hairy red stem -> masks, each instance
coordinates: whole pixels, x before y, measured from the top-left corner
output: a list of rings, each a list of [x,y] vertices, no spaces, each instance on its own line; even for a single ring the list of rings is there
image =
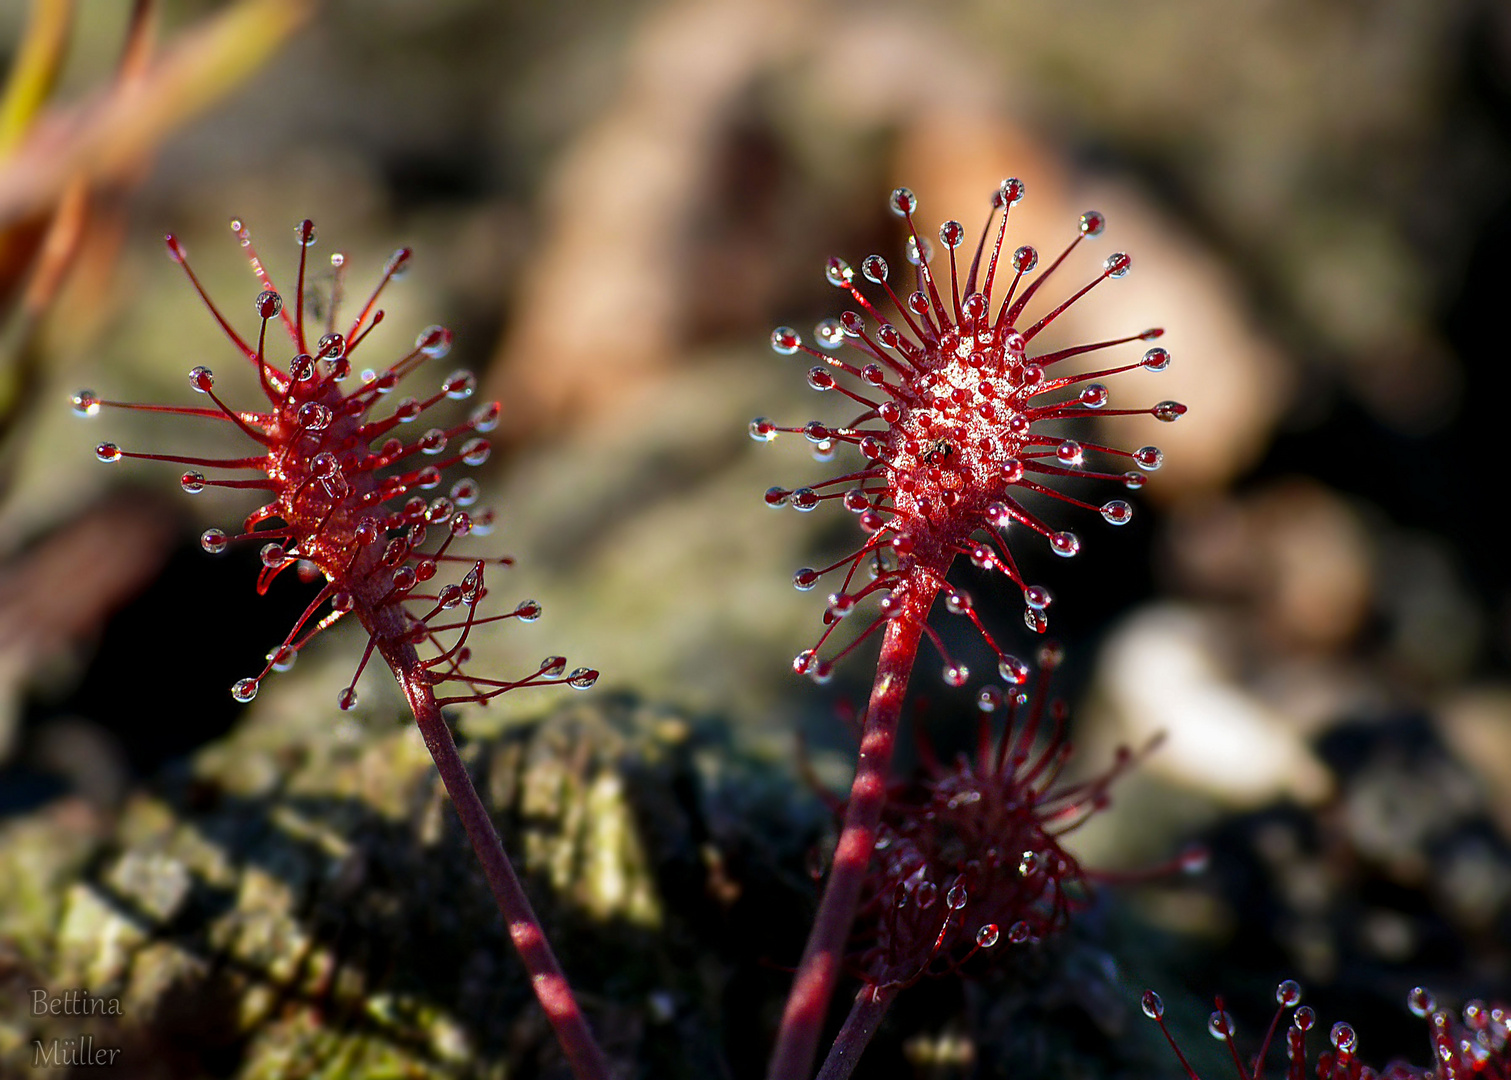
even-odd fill
[[[797,1080],[809,1076],[827,1011],[838,977],[844,948],[852,926],[862,885],[872,855],[886,792],[902,704],[923,631],[925,617],[935,593],[916,597],[919,608],[888,621],[864,724],[857,767],[833,864],[784,1012],[767,1080]]]
[[[817,1080],[848,1080],[898,991],[898,986],[879,987],[868,983],[860,989],[850,1013],[818,1073]]]
[[[498,834],[478,794],[435,699],[430,683],[411,647],[403,646],[399,651],[409,651],[414,662],[406,664],[401,656],[388,658],[410,704],[421,733],[483,870],[506,924],[510,938],[530,976],[533,989],[578,1080],[609,1080],[610,1069],[588,1026],[586,1019],[548,942],[541,925],[504,850]]]

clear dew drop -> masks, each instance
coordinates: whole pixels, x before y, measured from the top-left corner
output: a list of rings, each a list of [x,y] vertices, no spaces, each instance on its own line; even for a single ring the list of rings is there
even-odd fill
[[[1122,278],[1128,273],[1131,267],[1131,258],[1125,253],[1118,252],[1108,257],[1104,264],[1104,273],[1110,278]]]
[[[105,463],[113,463],[122,459],[123,455],[119,447],[113,443],[106,442],[98,445],[95,451],[96,456],[99,461]]]
[[[932,260],[933,256],[932,244],[925,238],[908,236],[905,246],[905,256],[910,264],[917,266]],[[923,313],[910,300],[910,305],[916,313]],[[914,292],[913,296],[917,297],[923,294]]]
[[[848,286],[853,280],[855,270],[844,260],[837,257],[831,257],[826,261],[825,274],[826,280],[830,285],[841,288]]]
[[[256,310],[262,319],[271,319],[279,315],[283,308],[283,302],[281,297],[278,293],[271,291],[263,291],[257,297],[255,303]]]
[[[299,407],[296,414],[298,422],[302,428],[308,431],[321,431],[328,427],[333,418],[332,409],[318,402],[307,402]]]
[[[317,237],[317,232],[313,222],[306,218],[294,227],[296,243],[304,247],[309,247],[315,244]]]
[[[819,581],[820,574],[812,568],[803,567],[795,572],[793,578],[794,587],[800,591],[811,591]]]
[[[916,197],[912,191],[905,187],[898,187],[892,191],[888,203],[889,207],[893,213],[900,217],[916,212],[918,205]]]
[[[939,233],[940,242],[950,249],[958,248],[964,240],[965,230],[962,224],[958,221],[952,219],[946,221],[940,226]]]
[[[584,690],[592,687],[599,678],[599,672],[593,669],[585,667],[580,667],[573,670],[566,678],[567,685],[575,689]]]
[[[438,359],[450,353],[453,341],[453,334],[448,328],[438,325],[431,325],[420,331],[415,340],[415,348],[429,359]]]
[[[1350,1024],[1341,1021],[1334,1024],[1330,1031],[1330,1042],[1341,1054],[1352,1054],[1357,1046],[1357,1036],[1355,1030]]]
[[[1225,1040],[1233,1035],[1235,1030],[1231,1015],[1221,1009],[1210,1013],[1207,1028],[1209,1033],[1214,1039]]]
[[[219,554],[228,548],[229,540],[226,533],[219,529],[211,528],[202,533],[200,541],[202,549],[209,554]]]
[[[259,686],[258,680],[251,678],[246,678],[236,682],[231,689],[231,693],[234,699],[241,703],[248,703],[256,697]]]
[[[1027,683],[1031,673],[1031,669],[1027,663],[1018,657],[1010,655],[1003,655],[999,660],[998,666],[999,674],[1006,683],[1011,686],[1021,686]]]
[[[270,569],[276,569],[283,566],[289,558],[283,546],[275,543],[265,544],[260,551],[259,558],[263,565]]]
[[[1081,215],[1079,221],[1079,230],[1083,236],[1092,237],[1099,236],[1105,228],[1106,222],[1105,216],[1100,211],[1090,210]]]
[[[1146,370],[1154,372],[1162,372],[1169,367],[1171,358],[1170,353],[1162,347],[1153,347],[1146,351],[1140,362],[1141,366]]]
[[[1131,505],[1123,500],[1111,500],[1101,505],[1100,514],[1109,524],[1121,526],[1126,524],[1131,520],[1133,513]]]
[[[1159,421],[1169,423],[1178,419],[1187,412],[1187,407],[1182,403],[1172,400],[1164,400],[1152,407],[1151,413]]]
[[[1001,707],[1004,697],[1002,689],[993,685],[982,688],[977,695],[977,707],[980,712],[989,714],[994,712]]]
[[[196,494],[202,492],[206,486],[204,474],[194,471],[187,471],[181,475],[180,482],[182,490],[190,494]]]
[[[791,494],[789,501],[791,506],[800,512],[807,513],[815,509],[820,501],[818,495],[812,488],[796,488]]]
[[[348,687],[341,690],[337,697],[337,703],[339,708],[343,711],[351,711],[356,707],[358,700],[357,694],[353,688]]]
[[[1156,471],[1162,465],[1163,457],[1162,452],[1155,446],[1144,446],[1133,453],[1133,459],[1139,468],[1147,472]]]
[[[1407,1007],[1417,1017],[1424,1018],[1436,1010],[1437,1006],[1434,995],[1423,987],[1418,986],[1412,989],[1407,996]]]
[[[71,400],[72,408],[77,415],[85,417],[94,417],[100,410],[100,402],[98,396],[90,389],[81,389],[72,396]]]
[[[1141,1008],[1145,1016],[1152,1020],[1158,1020],[1162,1018],[1164,1010],[1163,1000],[1154,990],[1145,990],[1141,997]]]
[[[1309,1030],[1314,1026],[1316,1018],[1314,1010],[1309,1006],[1300,1006],[1293,1015],[1292,1024],[1296,1029],[1304,1032]]]
[[[1124,473],[1123,478],[1123,482],[1125,487],[1130,490],[1135,491],[1142,489],[1147,484],[1147,477],[1138,472],[1130,471]]]
[[[1030,245],[1022,245],[1015,250],[1012,257],[1012,265],[1015,271],[1022,273],[1032,272],[1038,266],[1038,254],[1036,248]]]
[[[1078,441],[1066,439],[1059,443],[1056,449],[1056,459],[1061,465],[1072,468],[1080,467],[1084,461],[1084,449]]]
[[[477,386],[476,376],[470,371],[463,369],[459,369],[450,374],[442,383],[442,390],[448,398],[455,400],[462,400],[471,397]]]
[[[1027,941],[1031,936],[1031,928],[1026,921],[1019,920],[1010,927],[1008,934],[1008,941],[1013,944],[1021,944]]]
[[[298,656],[297,651],[286,645],[282,645],[267,654],[265,658],[271,665],[272,670],[278,672],[287,672],[293,668]]]
[[[1110,392],[1105,385],[1098,383],[1092,383],[1082,389],[1078,397],[1081,404],[1088,408],[1099,409],[1105,406],[1110,398]]]
[[[956,663],[946,664],[942,671],[942,678],[946,685],[953,687],[960,687],[966,684],[969,678],[969,669],[964,664]]]
[[[815,324],[815,338],[822,347],[832,350],[837,349],[844,343],[845,333],[838,319],[832,318],[826,318]]]
[[[1034,585],[1027,588],[1023,591],[1024,600],[1028,607],[1037,610],[1045,610],[1053,601],[1053,596],[1049,589],[1043,586]]]
[[[1002,181],[996,193],[996,199],[1001,201],[993,205],[1015,205],[1023,199],[1026,193],[1026,185],[1020,178],[1012,177]]]
[[[1018,874],[1022,877],[1031,877],[1039,868],[1041,859],[1038,854],[1030,849],[1022,852],[1018,868]]]
[[[833,389],[837,384],[835,377],[827,368],[820,366],[814,366],[808,371],[807,380],[810,388],[822,392]]]
[[[949,890],[946,896],[946,906],[952,910],[959,910],[966,906],[968,899],[968,892],[964,884],[957,881]]]
[[[191,388],[201,393],[208,393],[214,386],[214,374],[209,368],[202,366],[195,366],[190,370],[188,378]]]
[[[1060,531],[1052,534],[1049,539],[1051,548],[1056,554],[1067,558],[1076,555],[1080,549],[1080,542],[1075,533],[1068,531]]]
[[[460,450],[461,461],[470,466],[478,466],[487,461],[491,453],[491,445],[487,440],[479,438],[467,441]]]
[[[772,331],[771,340],[773,350],[782,355],[790,355],[797,352],[802,340],[796,330],[788,326],[780,326]]]
[[[1283,1007],[1290,1008],[1299,1004],[1302,997],[1302,988],[1296,980],[1288,979],[1279,983],[1276,988],[1275,997],[1278,1004]]]
[[[863,260],[861,269],[864,276],[873,283],[880,284],[888,281],[889,267],[885,259],[879,255],[873,254],[868,256]]]
[[[320,358],[329,360],[344,354],[346,345],[344,335],[337,333],[328,333],[321,336],[317,342],[317,354]]]
[[[989,923],[981,926],[978,930],[975,938],[977,946],[984,949],[990,949],[996,945],[1000,937],[998,926],[994,923]]]
[[[481,433],[488,433],[497,427],[501,413],[501,406],[499,402],[495,401],[483,404],[473,411],[469,418],[468,425],[472,430]]]

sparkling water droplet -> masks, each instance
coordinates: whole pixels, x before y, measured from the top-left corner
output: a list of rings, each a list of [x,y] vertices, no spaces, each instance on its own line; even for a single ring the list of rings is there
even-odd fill
[[[913,899],[921,909],[926,909],[932,906],[937,899],[938,887],[931,881],[924,879],[918,883],[913,892]]]
[[[792,328],[788,326],[780,326],[773,330],[771,337],[772,347],[775,352],[784,355],[791,355],[797,351],[801,343],[800,335]]]
[[[358,700],[357,694],[353,688],[347,687],[338,694],[337,701],[338,707],[343,711],[351,711],[356,707]]]
[[[245,678],[235,683],[231,690],[232,698],[241,703],[247,703],[254,699],[258,691],[259,685],[258,680],[251,678]]]
[[[530,623],[540,619],[542,612],[542,606],[539,602],[532,599],[528,599],[520,602],[516,607],[514,613],[522,622]]]
[[[909,263],[918,266],[930,261],[933,257],[932,246],[926,238],[920,238],[908,236],[905,246],[905,255]],[[919,307],[914,304],[910,298],[910,305],[916,313],[922,313]],[[912,295],[922,298],[926,309],[927,301],[920,292]]]
[[[1023,591],[1025,602],[1029,607],[1038,610],[1045,610],[1053,601],[1053,596],[1049,589],[1043,586],[1034,585],[1027,588]]]
[[[1183,404],[1172,400],[1165,400],[1152,407],[1151,412],[1156,419],[1166,423],[1173,422],[1186,413],[1188,408]]]
[[[415,340],[415,348],[429,359],[438,359],[448,354],[451,349],[453,341],[453,334],[448,328],[438,325],[431,325],[420,331]]]
[[[905,187],[899,187],[893,190],[889,198],[889,206],[893,213],[900,217],[916,212],[917,208],[917,199],[913,192]]]
[[[186,493],[197,494],[203,491],[206,485],[204,475],[196,471],[187,471],[181,475],[180,481],[181,487]]]
[[[819,573],[812,568],[804,567],[796,571],[793,576],[793,582],[796,589],[800,591],[809,591],[815,587],[820,578]]]
[[[1146,370],[1154,372],[1162,372],[1170,366],[1171,354],[1162,347],[1155,347],[1146,351],[1140,362],[1141,366]]]
[[[1094,210],[1090,210],[1081,215],[1079,221],[1079,230],[1083,236],[1094,237],[1100,235],[1105,228],[1106,220],[1103,214]]]
[[[1289,1008],[1296,1006],[1302,999],[1302,988],[1298,982],[1290,978],[1279,983],[1276,988],[1275,997],[1278,1005]]]
[[[1108,523],[1119,526],[1127,524],[1131,519],[1133,511],[1131,505],[1123,500],[1109,500],[1100,509],[1101,515]]]
[[[993,948],[1000,938],[998,924],[990,923],[981,926],[978,930],[975,939],[978,947],[985,949]]]
[[[1158,1020],[1163,1017],[1164,1007],[1161,997],[1154,990],[1145,990],[1141,997],[1141,1007],[1145,1016],[1152,1020]]]
[[[104,463],[113,463],[122,459],[123,453],[116,444],[106,442],[98,445],[95,451],[97,459]]]
[[[1084,461],[1084,449],[1078,441],[1066,439],[1060,442],[1056,449],[1056,457],[1060,464],[1067,467],[1076,468],[1080,467]]]
[[[259,554],[260,560],[265,567],[272,569],[280,568],[288,561],[288,557],[282,545],[274,543],[264,545]]]
[[[826,367],[814,366],[808,372],[807,379],[809,386],[813,389],[821,392],[833,389],[836,385],[836,380],[834,376]]]
[[[854,269],[844,260],[837,257],[831,257],[826,261],[825,276],[828,283],[836,287],[845,288],[853,281]]]
[[[1297,1009],[1293,1015],[1292,1022],[1293,1026],[1301,1031],[1308,1031],[1314,1026],[1316,1017],[1313,1008],[1303,1005]]]
[[[344,354],[346,346],[344,335],[337,333],[328,333],[321,336],[317,342],[317,354],[320,358],[330,360]]]
[[[839,321],[833,318],[826,318],[815,324],[815,337],[821,346],[830,350],[837,349],[844,343],[845,333]]]
[[[306,219],[295,226],[296,243],[304,247],[314,246],[317,236],[316,229],[312,220]]]
[[[939,233],[940,240],[947,248],[952,249],[958,248],[964,240],[965,230],[962,224],[958,221],[952,219],[946,221],[940,226]]]
[[[983,713],[993,713],[1001,706],[1004,696],[1001,688],[996,686],[985,686],[977,693],[977,709]]]
[[[318,402],[307,402],[299,407],[296,414],[298,422],[302,428],[308,431],[321,431],[328,427],[333,418],[332,409]]]
[[[1121,278],[1125,276],[1131,267],[1131,258],[1125,253],[1120,252],[1109,256],[1104,264],[1104,273],[1111,278]]]
[[[1026,626],[1035,633],[1045,633],[1048,626],[1048,618],[1042,610],[1037,610],[1026,606],[1024,613],[1024,621]]]
[[[461,461],[470,466],[478,466],[487,461],[491,453],[491,444],[485,439],[478,438],[469,441],[463,445],[460,451]]]
[[[460,369],[451,373],[442,383],[442,390],[449,399],[460,400],[468,398],[475,392],[477,384],[476,376],[471,371]]]
[[[806,513],[816,508],[820,500],[813,489],[804,487],[796,489],[791,493],[790,503],[794,509]]]
[[[1052,550],[1058,555],[1065,557],[1072,557],[1080,551],[1080,542],[1075,533],[1067,531],[1060,531],[1052,534],[1049,539]]]
[[[1123,479],[1124,485],[1128,490],[1136,491],[1141,489],[1147,484],[1147,477],[1138,472],[1129,471],[1123,474]]]
[[[1221,1040],[1225,1040],[1233,1035],[1235,1030],[1231,1015],[1221,1009],[1210,1013],[1207,1027],[1210,1035],[1214,1038]]]
[[[1012,265],[1015,271],[1022,273],[1032,272],[1038,265],[1038,254],[1036,248],[1030,245],[1022,245],[1015,250],[1012,257]]]
[[[283,306],[282,298],[278,293],[271,291],[263,291],[258,296],[254,305],[260,317],[265,320],[274,318],[281,313]]]
[[[577,667],[566,678],[567,685],[575,689],[583,690],[591,688],[597,682],[600,673],[596,670],[585,667]]]
[[[1133,459],[1140,468],[1147,472],[1151,472],[1160,468],[1163,460],[1162,452],[1156,447],[1152,446],[1144,446],[1133,453]]]
[[[1099,409],[1105,406],[1110,398],[1110,392],[1104,384],[1092,383],[1082,389],[1078,397],[1081,404],[1088,408]]]
[[[1330,1040],[1333,1046],[1342,1054],[1351,1054],[1357,1048],[1357,1036],[1355,1030],[1348,1023],[1340,1021],[1334,1024],[1330,1032]]]
[[[1022,877],[1030,877],[1039,869],[1040,857],[1037,853],[1031,850],[1025,850],[1021,856],[1018,868],[1018,874]]]
[[[946,906],[952,910],[959,910],[967,905],[968,899],[968,893],[964,883],[956,882],[950,889],[946,896]]]
[[[887,282],[889,275],[889,267],[887,261],[880,255],[873,254],[867,256],[862,263],[862,274],[870,281],[877,284]]]
[[[467,425],[476,432],[483,433],[490,432],[496,428],[501,414],[501,406],[498,401],[484,403],[472,412]]]
[[[942,671],[942,677],[947,686],[958,687],[965,685],[969,678],[969,670],[964,664],[952,663],[945,666]]]
[[[1008,684],[1012,686],[1021,686],[1027,683],[1031,673],[1031,669],[1027,663],[1018,657],[1005,654],[999,658],[998,668],[1001,678]]]
[[[98,397],[92,390],[82,389],[73,395],[71,401],[75,413],[81,416],[90,417],[97,415],[100,409],[100,402]]]
[[[189,383],[194,390],[201,393],[209,393],[214,384],[214,374],[209,368],[202,366],[195,366],[189,373]]]
[[[1008,934],[1008,939],[1011,944],[1021,944],[1027,941],[1030,937],[1032,932],[1029,924],[1025,921],[1019,920],[1010,927]]]
[[[1412,989],[1407,995],[1407,1004],[1410,1011],[1419,1018],[1424,1018],[1436,1010],[1437,1006],[1435,999],[1431,992],[1420,986]]]
[[[294,667],[298,654],[294,649],[286,645],[282,645],[266,655],[265,659],[270,662],[272,671],[287,672]]]
[[[219,529],[211,528],[202,533],[201,540],[201,548],[209,554],[218,554],[224,551],[228,546],[229,540],[226,533]]]

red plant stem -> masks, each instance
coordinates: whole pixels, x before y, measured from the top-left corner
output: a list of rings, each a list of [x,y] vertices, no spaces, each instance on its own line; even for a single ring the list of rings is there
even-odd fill
[[[530,977],[533,990],[553,1028],[577,1080],[609,1080],[609,1066],[590,1029],[506,853],[489,816],[466,769],[418,659],[409,665],[401,662],[391,664],[414,713],[417,724],[491,888],[513,944]]]
[[[858,762],[832,867],[785,1009],[768,1073],[768,1080],[799,1080],[810,1075],[818,1041],[839,974],[843,950],[853,922],[863,881],[872,855],[885,796],[902,705],[934,589],[917,598],[922,610],[909,610],[888,622],[862,733]]]
[[[867,983],[858,992],[854,1005],[818,1074],[817,1080],[848,1080],[898,991],[898,986],[879,987]]]

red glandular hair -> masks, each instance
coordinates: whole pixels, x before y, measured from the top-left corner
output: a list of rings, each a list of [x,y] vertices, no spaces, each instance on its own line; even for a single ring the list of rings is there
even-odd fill
[[[1292,1018],[1285,1031],[1285,1080],[1445,1080],[1508,1080],[1511,1076],[1511,1010],[1504,1004],[1472,1000],[1465,1005],[1460,1018],[1438,1007],[1432,994],[1420,986],[1409,991],[1406,1004],[1413,1014],[1428,1021],[1431,1061],[1425,1068],[1394,1060],[1379,1071],[1361,1058],[1359,1035],[1351,1024],[1339,1021],[1330,1027],[1325,1044],[1312,1059],[1308,1057],[1308,1036],[1316,1025],[1316,1014],[1309,1006],[1301,1005],[1302,987],[1288,978],[1277,986],[1275,996],[1278,1007],[1253,1058],[1245,1058],[1236,1047],[1234,1021],[1219,996],[1208,1022],[1208,1033],[1226,1044],[1239,1080],[1257,1080],[1283,1074],[1267,1067],[1270,1048],[1288,1009]],[[1143,1013],[1160,1027],[1188,1080],[1202,1080],[1166,1026],[1164,1002],[1154,990],[1145,990],[1141,1002]]]
[[[921,781],[896,785],[889,791],[852,939],[851,966],[859,976],[878,989],[906,985],[927,974],[945,974],[977,958],[1000,963],[1011,954],[1010,946],[1037,941],[1062,930],[1087,897],[1091,877],[1060,841],[1108,803],[1108,787],[1134,763],[1135,755],[1122,749],[1113,764],[1099,775],[1079,783],[1060,783],[1060,773],[1071,755],[1063,702],[1047,700],[1048,677],[1060,659],[1058,646],[1041,649],[1039,677],[1031,693],[989,687],[981,690],[975,757],[960,756],[947,767],[926,753],[927,774]],[[994,737],[992,728],[1000,716],[1002,730]]]
[[[486,462],[491,444],[480,435],[497,425],[499,403],[482,404],[461,422],[402,439],[398,433],[444,401],[469,398],[477,385],[471,372],[456,370],[432,394],[387,402],[400,383],[428,360],[446,356],[452,333],[439,325],[421,330],[412,349],[380,371],[366,370],[353,380],[352,356],[385,317],[377,304],[386,286],[406,269],[412,252],[402,248],[389,259],[379,281],[351,324],[337,330],[345,273],[345,255],[331,255],[333,281],[322,330],[306,323],[306,269],[317,232],[307,219],[295,228],[300,260],[292,305],[284,303],[240,221],[231,223],[259,282],[255,347],[239,333],[206,294],[176,238],[167,236],[167,247],[235,349],[255,367],[266,403],[253,410],[234,409],[219,398],[211,370],[198,365],[189,372],[190,387],[211,399],[211,408],[102,401],[92,390],[80,390],[72,400],[79,415],[94,416],[102,406],[196,417],[230,423],[256,446],[246,457],[212,458],[126,451],[107,441],[95,451],[103,463],[136,458],[189,465],[180,482],[191,495],[212,487],[261,490],[269,500],[246,518],[239,536],[211,528],[201,537],[204,550],[217,554],[238,540],[261,542],[260,594],[286,568],[297,566],[301,575],[326,582],[259,674],[235,683],[234,698],[249,702],[269,671],[287,668],[313,636],[350,614],[368,631],[369,643],[352,681],[338,696],[341,709],[355,707],[357,678],[375,650],[396,670],[423,671],[424,682],[457,690],[437,702],[484,701],[519,686],[565,682],[579,689],[593,684],[598,673],[583,667],[567,673],[565,658],[548,656],[535,671],[517,680],[488,679],[465,671],[468,635],[477,626],[506,619],[535,620],[541,606],[526,600],[509,613],[478,618],[478,604],[485,594],[484,561],[452,553],[454,540],[491,531],[493,511],[472,511],[479,485],[467,476],[455,480],[446,494],[437,494],[447,469]],[[279,322],[288,341],[286,364],[274,363],[268,327]],[[459,580],[445,583],[439,573],[446,564],[462,570]],[[253,475],[239,478],[206,477],[205,468]],[[416,647],[435,650],[421,659]]]
[[[1126,275],[1132,262],[1125,253],[1109,255],[1097,277],[1036,319],[1025,315],[1041,286],[1083,240],[1103,232],[1104,215],[1087,211],[1071,244],[1037,276],[1038,253],[1025,245],[1004,258],[1007,217],[1024,192],[1023,182],[1010,178],[992,195],[992,209],[967,271],[956,260],[966,232],[958,221],[946,221],[938,232],[950,260],[947,281],[916,225],[917,198],[905,187],[892,192],[890,208],[906,221],[916,289],[899,296],[887,261],[873,254],[861,262],[861,275],[885,294],[902,323],[889,320],[858,286],[854,270],[840,258],[829,259],[827,279],[852,298],[857,308],[818,323],[815,349],[790,327],[777,327],[771,341],[778,354],[806,353],[819,362],[807,374],[812,388],[849,397],[863,410],[849,423],[838,427],[815,420],[801,427],[783,427],[764,417],[750,422],[751,438],[767,442],[783,431],[805,435],[821,461],[830,458],[839,442],[856,446],[866,465],[809,487],[769,489],[766,503],[807,511],[834,499],[857,516],[866,539],[859,549],[828,567],[799,569],[793,580],[799,589],[812,589],[827,575],[844,573],[828,602],[823,636],[794,660],[794,669],[823,682],[832,672],[833,660],[819,655],[837,624],[867,597],[880,593],[880,614],[839,655],[846,653],[890,618],[923,619],[940,590],[951,612],[969,617],[997,655],[1003,677],[1021,684],[1028,667],[1004,652],[984,629],[968,595],[944,580],[957,555],[1009,577],[1023,592],[1027,625],[1042,633],[1052,597],[1045,587],[1024,582],[1003,535],[1011,525],[1043,535],[1055,553],[1069,558],[1081,549],[1078,536],[1041,520],[1021,499],[1029,491],[1096,512],[1113,525],[1126,524],[1133,512],[1126,500],[1112,499],[1096,507],[1055,489],[1066,477],[1091,477],[1138,489],[1163,458],[1153,445],[1130,451],[1078,440],[1044,429],[1050,422],[1088,416],[1147,414],[1173,422],[1186,407],[1170,400],[1143,409],[1110,409],[1105,377],[1140,368],[1161,372],[1171,360],[1166,349],[1154,346],[1133,362],[1084,373],[1058,375],[1056,366],[1083,354],[1162,336],[1157,327],[1117,339],[1035,353],[1032,343],[1062,313],[1101,281]],[[945,680],[963,685],[969,672],[946,656]],[[944,654],[938,638],[925,624],[924,630]]]

